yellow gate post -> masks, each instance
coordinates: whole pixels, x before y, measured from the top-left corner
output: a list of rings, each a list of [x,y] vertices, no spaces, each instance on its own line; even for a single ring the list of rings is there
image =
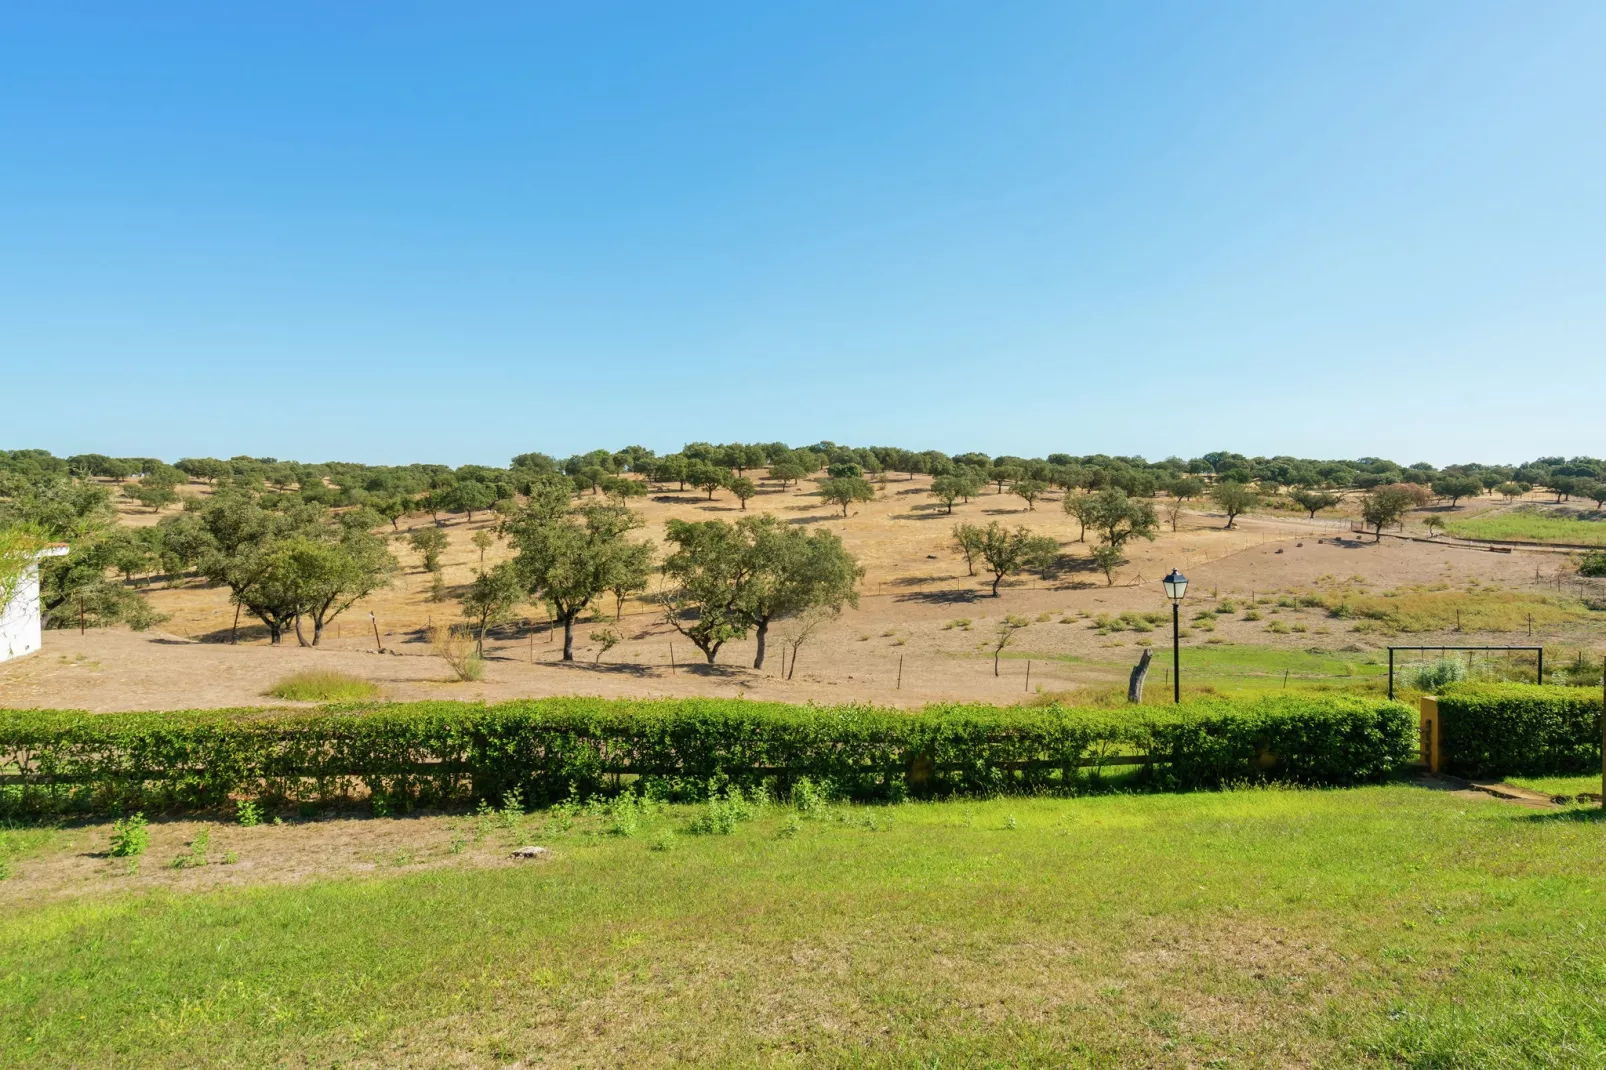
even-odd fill
[[[1434,696],[1424,695],[1419,700],[1420,710],[1419,735],[1421,759],[1431,773],[1439,773],[1441,764],[1438,698]]]

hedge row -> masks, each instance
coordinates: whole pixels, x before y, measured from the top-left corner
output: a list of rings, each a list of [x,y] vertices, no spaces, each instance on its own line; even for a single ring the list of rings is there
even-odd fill
[[[1199,788],[1252,777],[1275,777],[1313,784],[1343,784],[1383,777],[1413,757],[1415,728],[1410,710],[1400,703],[1333,697],[1122,709],[933,706],[917,714],[856,705],[813,707],[730,700],[620,701],[560,699],[481,705],[442,702],[320,708],[313,711],[251,710],[113,714],[0,711],[0,808],[16,813],[213,807],[235,797],[308,802],[377,795],[397,804],[439,805],[499,799],[513,789],[532,804],[608,790],[625,774],[702,783],[714,778],[739,783],[827,778],[850,797],[1072,790],[1086,779],[1085,767],[1117,756],[1146,758],[1145,777],[1157,787]]]
[[[1532,775],[1601,772],[1602,727],[1602,696],[1597,690],[1572,687],[1516,684],[1467,685],[1447,687],[1438,697],[1440,724],[1440,750],[1446,770],[1468,776]]]

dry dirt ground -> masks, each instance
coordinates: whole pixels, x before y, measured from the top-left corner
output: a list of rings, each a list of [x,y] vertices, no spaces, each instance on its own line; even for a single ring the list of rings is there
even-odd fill
[[[1380,544],[1351,538],[1344,520],[1245,516],[1228,532],[1221,517],[1192,511],[1152,543],[1137,541],[1113,588],[1091,566],[1076,523],[1053,497],[1029,511],[1018,497],[987,492],[948,515],[928,497],[926,478],[888,481],[876,499],[846,517],[800,488],[766,490],[748,504],[793,523],[835,530],[868,570],[860,603],[803,645],[791,679],[782,678],[783,642],[773,632],[766,667],[753,670],[754,642],[728,643],[713,668],[644,601],[626,601],[618,628],[624,639],[598,663],[589,620],[576,627],[576,663],[560,663],[560,643],[537,608],[489,640],[483,681],[454,683],[421,634],[428,623],[458,619],[455,600],[430,602],[430,579],[400,538],[430,518],[405,520],[395,548],[405,567],[392,586],[345,613],[317,649],[268,644],[262,628],[242,619],[237,643],[229,643],[233,613],[225,591],[193,580],[150,586],[149,599],[171,619],[158,630],[51,631],[40,654],[0,666],[0,706],[114,710],[263,705],[265,689],[289,673],[312,668],[341,670],[376,682],[386,697],[486,700],[566,694],[616,697],[718,695],[805,702],[866,701],[912,707],[934,701],[1016,702],[1036,692],[1117,684],[1140,652],[1131,634],[1098,635],[1088,618],[1105,613],[1168,611],[1158,580],[1175,565],[1191,578],[1190,602],[1310,588],[1320,582],[1352,582],[1376,593],[1401,585],[1478,582],[1531,590],[1549,587],[1566,558],[1548,553],[1497,554],[1458,546],[1386,539]],[[1015,577],[990,598],[987,576],[970,577],[949,539],[955,522],[1022,524],[1058,539],[1074,566],[1053,580]],[[1372,650],[1387,643],[1310,609],[1283,612],[1282,621],[1305,624],[1306,634],[1271,635],[1264,623],[1222,617],[1212,639],[1298,649]],[[686,491],[637,500],[647,523],[642,535],[662,545],[665,519],[730,519],[742,515],[734,498]],[[450,593],[462,590],[481,563],[471,535],[496,529],[493,513],[448,519],[444,577]],[[999,676],[993,676],[992,638],[1006,613],[1034,622],[1014,638]],[[1413,643],[1526,642],[1527,637],[1444,634],[1416,634]],[[1582,625],[1541,631],[1534,641],[1597,646]],[[512,553],[500,540],[484,556],[490,565]],[[376,616],[386,653],[378,654],[369,613]],[[127,513],[130,522],[152,522],[151,513]],[[1163,647],[1164,625],[1150,637]]]

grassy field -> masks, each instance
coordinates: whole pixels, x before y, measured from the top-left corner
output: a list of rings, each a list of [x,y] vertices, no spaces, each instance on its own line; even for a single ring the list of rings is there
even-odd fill
[[[1503,778],[1508,783],[1555,795],[1575,796],[1582,793],[1599,793],[1602,788],[1602,777],[1599,773],[1580,776],[1512,776]]]
[[[14,904],[0,923],[0,1061],[9,1066],[425,1065],[1164,1066],[1406,1065],[1428,1067],[1599,1066],[1606,1062],[1606,864],[1592,810],[1547,814],[1400,785],[1341,791],[1254,790],[1187,796],[1123,796],[828,808],[808,814],[770,806],[726,835],[689,835],[700,810],[677,807],[621,823],[615,815],[534,815],[488,836],[554,846],[552,862],[192,892],[126,894],[111,875],[85,894]],[[1,839],[17,870],[43,861],[83,829]]]
[[[1450,520],[1445,527],[1446,533],[1465,538],[1561,543],[1606,547],[1606,522],[1573,519],[1526,511],[1516,511],[1492,516]]]

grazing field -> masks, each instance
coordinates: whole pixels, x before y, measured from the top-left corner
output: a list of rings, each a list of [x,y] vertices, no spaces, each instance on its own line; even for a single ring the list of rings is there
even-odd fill
[[[1250,1066],[1599,1066],[1606,1058],[1601,962],[1606,960],[1606,869],[1593,810],[1538,813],[1490,800],[1400,785],[1333,791],[1283,790],[798,809],[764,805],[719,836],[704,807],[662,807],[645,813],[562,809],[538,815],[306,821],[210,830],[213,858],[230,851],[234,864],[175,869],[164,864],[197,834],[194,823],[157,824],[143,869],[104,856],[107,825],[4,835],[13,879],[0,884],[0,1060],[11,1066],[435,1065]],[[348,845],[318,876],[276,853],[276,841],[296,841],[303,857],[321,837]],[[549,862],[508,863],[506,849],[534,841],[554,848]]]
[[[1446,522],[1445,529],[1449,534],[1465,538],[1555,543],[1606,547],[1606,521],[1577,519],[1524,509],[1488,516],[1453,519]]]

